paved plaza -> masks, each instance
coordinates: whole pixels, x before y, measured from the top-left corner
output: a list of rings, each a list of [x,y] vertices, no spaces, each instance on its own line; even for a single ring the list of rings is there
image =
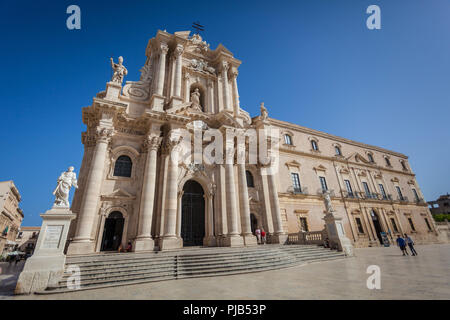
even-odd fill
[[[418,256],[402,256],[398,247],[356,249],[356,257],[333,261],[315,263],[278,270],[249,274],[176,280],[76,292],[51,295],[9,296],[3,291],[3,299],[140,299],[313,299],[450,299],[450,244],[436,245],[417,246]],[[381,289],[368,290],[366,283],[369,276],[366,272],[369,265],[379,265],[381,272]],[[2,278],[2,288],[4,279],[10,278]]]

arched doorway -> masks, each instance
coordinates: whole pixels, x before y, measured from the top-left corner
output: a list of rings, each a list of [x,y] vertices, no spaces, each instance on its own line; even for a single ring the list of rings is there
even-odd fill
[[[123,229],[124,223],[124,219],[122,213],[118,211],[114,211],[107,217],[105,221],[102,242],[101,247],[101,251],[117,251],[122,240]]]
[[[183,246],[199,246],[203,245],[203,239],[205,235],[205,206],[204,191],[201,185],[195,181],[190,180],[185,183],[183,188],[182,207],[181,236],[183,240]]]
[[[371,210],[371,214],[372,220],[376,233],[376,235],[381,245],[382,243],[383,245],[383,240],[381,234],[381,232],[383,232],[379,219],[379,218],[375,210]]]
[[[256,217],[252,212],[250,215],[251,230],[252,234],[254,234],[257,227],[258,222]]]

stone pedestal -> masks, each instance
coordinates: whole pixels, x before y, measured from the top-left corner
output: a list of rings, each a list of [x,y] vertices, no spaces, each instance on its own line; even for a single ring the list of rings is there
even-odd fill
[[[106,92],[105,99],[108,100],[116,101],[120,99],[119,98],[121,91],[122,87],[120,84],[113,82],[108,82],[106,86]]]
[[[280,234],[275,233],[275,234],[270,235],[270,239],[269,239],[271,244],[285,244],[287,241],[288,235],[286,234],[278,233]]]
[[[46,289],[47,287],[56,285],[63,274],[64,270],[66,256],[64,254],[65,245],[70,224],[76,215],[71,212],[69,208],[64,208],[54,207],[41,216],[43,221],[40,233],[36,245],[35,253],[26,262],[24,268],[19,277],[15,291],[16,294],[27,294]]]
[[[173,96],[170,100],[169,104],[170,108],[174,108],[182,104],[183,103],[183,99],[181,97]]]
[[[153,94],[153,95],[151,98],[150,104],[151,106],[151,110],[158,111],[163,111],[164,107],[164,105],[165,97],[157,94]]]
[[[255,236],[252,234],[248,235],[244,235],[243,238],[245,246],[254,246],[258,245],[256,236]]]
[[[164,237],[160,240],[159,247],[159,248],[161,251],[174,249],[178,249],[183,247],[183,242],[182,238],[178,237]]]
[[[229,235],[225,237],[224,237],[221,242],[221,245],[227,247],[243,247],[244,245],[244,241],[242,236],[238,235]]]
[[[326,214],[324,218],[325,224],[326,229],[329,242],[331,248],[336,249],[340,251],[343,251],[346,256],[354,256],[353,246],[351,240],[347,237],[346,237],[343,225],[342,218],[334,216],[332,212],[325,212]]]
[[[135,241],[134,245],[133,247],[135,252],[150,251],[154,251],[155,245],[155,243],[153,239],[149,238],[137,238]]]
[[[218,246],[217,245],[216,237],[212,236],[207,236],[203,238],[203,246],[210,247]]]

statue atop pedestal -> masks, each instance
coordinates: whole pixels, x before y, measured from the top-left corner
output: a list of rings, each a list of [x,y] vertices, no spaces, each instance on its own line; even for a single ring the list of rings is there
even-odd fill
[[[52,194],[55,195],[54,207],[61,207],[68,208],[70,207],[69,200],[69,193],[72,186],[78,189],[76,174],[74,171],[74,167],[70,166],[67,171],[63,172],[60,176],[57,181],[57,186]]]
[[[268,112],[264,105],[264,102],[261,102],[260,107],[260,118],[262,121],[266,121],[268,118]]]
[[[118,59],[118,63],[114,63],[113,58],[110,58],[111,64],[112,70],[113,68],[113,75],[110,82],[114,82],[119,84],[122,85],[123,80],[125,75],[126,76],[128,72],[124,65],[123,64],[123,58],[121,55]]]
[[[202,111],[200,103],[200,96],[201,96],[200,92],[198,88],[196,88],[191,94],[191,108],[196,111]]]

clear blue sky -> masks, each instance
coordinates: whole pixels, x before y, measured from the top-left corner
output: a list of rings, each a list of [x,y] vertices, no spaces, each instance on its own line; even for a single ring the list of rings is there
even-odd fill
[[[144,64],[147,41],[160,29],[172,32],[190,29],[191,23],[198,20],[207,27],[203,37],[215,48],[221,42],[243,62],[238,79],[241,104],[253,116],[259,114],[259,103],[264,100],[272,117],[351,139],[401,152],[407,155],[427,200],[431,200],[450,190],[450,128],[450,0],[368,1],[363,0],[255,1],[78,1],[3,1],[0,10],[1,45],[0,56],[1,126],[0,180],[14,180],[23,198],[21,205],[25,215],[24,225],[41,225],[39,214],[49,209],[53,202],[52,192],[58,175],[72,164],[79,173],[83,152],[80,133],[86,129],[81,120],[81,108],[90,105],[96,93],[103,90],[110,76],[109,57],[123,55],[129,72],[127,80],[138,80],[140,67]],[[66,7],[72,4],[80,5],[82,15],[82,30],[69,31],[66,27]],[[371,31],[366,28],[366,8],[373,3],[381,7],[382,29]]]

